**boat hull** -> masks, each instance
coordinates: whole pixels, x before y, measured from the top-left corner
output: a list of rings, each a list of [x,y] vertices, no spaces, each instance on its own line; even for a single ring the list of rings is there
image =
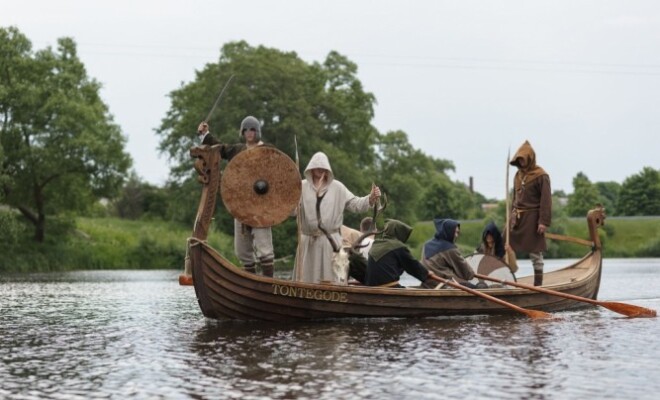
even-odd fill
[[[190,247],[194,285],[201,310],[206,317],[221,320],[253,320],[282,321],[357,318],[393,317],[397,318],[490,314],[517,314],[514,310],[474,295],[455,289],[384,288],[327,284],[312,284],[259,276],[247,272],[235,266],[212,248],[201,241]],[[593,251],[571,266],[546,274],[544,287],[561,292],[596,300],[600,282],[602,260],[599,251]],[[560,311],[591,306],[586,303],[525,289],[507,287],[486,289],[482,291],[505,301],[527,309],[547,311]],[[520,283],[532,278],[521,278]]]

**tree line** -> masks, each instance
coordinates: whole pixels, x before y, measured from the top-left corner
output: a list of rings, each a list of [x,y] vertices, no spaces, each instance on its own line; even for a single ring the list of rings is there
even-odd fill
[[[496,201],[470,191],[464,183],[451,180],[447,174],[455,168],[451,161],[430,156],[411,145],[404,131],[379,132],[372,124],[376,97],[365,90],[357,77],[358,65],[333,50],[322,62],[305,62],[295,53],[259,46],[254,47],[243,41],[227,43],[221,48],[218,61],[207,64],[197,72],[195,78],[170,92],[171,105],[155,130],[161,140],[156,151],[168,154],[172,165],[168,182],[162,188],[144,182],[131,169],[131,159],[125,149],[126,139],[99,95],[100,84],[87,74],[72,39],[60,38],[57,47],[34,51],[29,40],[15,28],[0,28],[0,203],[7,207],[0,211],[0,235],[10,242],[28,229],[36,242],[72,229],[71,215],[112,215],[129,219],[157,218],[192,225],[200,190],[188,151],[199,143],[195,131],[229,77],[235,76],[219,108],[209,119],[212,132],[224,143],[237,143],[239,122],[247,115],[254,115],[262,121],[264,139],[293,158],[299,157],[301,170],[317,150],[328,154],[335,175],[356,194],[367,193],[372,183],[376,182],[389,197],[388,216],[411,223],[439,216],[450,216],[456,219],[476,219],[489,217],[480,205]],[[557,198],[567,197],[565,209],[568,215],[582,216],[596,203],[606,204],[609,215],[660,215],[660,170],[646,167],[638,174],[627,178],[625,182],[592,182],[580,172],[573,181],[574,191],[569,197],[560,192],[554,193]],[[295,234],[295,221],[289,220],[276,229],[274,241],[281,254],[288,254],[294,244],[288,239]],[[231,218],[219,202],[215,225],[231,233]],[[357,227],[359,216],[347,215],[347,224]],[[502,204],[494,213],[505,214]]]

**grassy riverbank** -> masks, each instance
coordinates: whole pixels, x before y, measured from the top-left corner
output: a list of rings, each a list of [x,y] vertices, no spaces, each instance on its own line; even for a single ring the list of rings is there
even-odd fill
[[[191,228],[176,224],[162,221],[135,221],[112,218],[75,218],[75,231],[62,239],[41,244],[30,241],[23,241],[15,245],[0,261],[0,271],[12,271],[16,272],[88,269],[140,269],[183,268],[186,249],[186,240],[191,234]],[[222,249],[230,259],[233,255],[233,238],[212,231],[208,242],[216,249]]]
[[[192,228],[161,221],[132,221],[113,218],[76,218],[74,232],[43,244],[37,244],[28,239],[9,245],[0,243],[0,272],[15,272],[90,269],[146,269],[165,268],[182,269],[186,250],[185,244]],[[608,218],[605,226],[600,232],[606,257],[660,257],[660,217],[640,217],[636,218]],[[484,221],[466,221],[461,224],[462,229],[458,244],[465,255],[471,253],[479,242]],[[583,246],[564,242],[549,241],[548,258],[573,258],[583,256],[588,249]],[[414,255],[420,256],[422,244],[434,234],[432,222],[421,222],[416,225],[409,244]],[[583,217],[561,221],[562,234],[588,239],[586,221]],[[235,262],[232,237],[213,231],[209,235],[209,243]],[[286,257],[286,262],[278,263],[277,268],[291,268],[293,257]]]
[[[600,238],[603,245],[605,257],[619,258],[640,257],[660,257],[660,217],[612,217],[606,219],[606,224],[600,231]],[[485,225],[484,221],[466,221],[461,223],[461,234],[458,241],[459,247],[464,254],[468,254],[474,251],[481,239],[481,232]],[[548,258],[574,258],[583,256],[589,250],[585,246],[570,243],[548,240]],[[424,242],[433,235],[435,231],[432,222],[421,222],[415,225],[409,244],[414,255],[418,257],[421,255],[421,248]],[[589,238],[587,226],[585,218],[572,218],[563,220],[558,223],[561,227],[561,234],[585,239]]]

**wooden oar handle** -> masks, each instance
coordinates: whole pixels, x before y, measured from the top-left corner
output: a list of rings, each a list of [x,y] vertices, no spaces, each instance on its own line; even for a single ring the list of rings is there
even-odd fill
[[[568,236],[564,235],[547,232],[545,232],[545,237],[549,239],[564,241],[568,241],[571,242],[590,247],[594,247],[594,242],[583,239]]]
[[[442,278],[434,274],[429,274],[429,278],[451,286],[457,289],[465,291],[479,297],[483,298],[522,313],[532,318],[538,318],[549,319],[554,317],[551,314],[541,311],[526,309],[479,291],[474,289],[469,288],[460,284],[447,279]]]

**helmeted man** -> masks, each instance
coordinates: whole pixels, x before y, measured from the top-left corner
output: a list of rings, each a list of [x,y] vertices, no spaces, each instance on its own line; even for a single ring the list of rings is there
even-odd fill
[[[273,277],[274,251],[272,241],[272,232],[270,227],[260,228],[247,226],[234,218],[234,243],[235,253],[246,271],[256,273],[256,265],[258,260],[264,276]],[[222,144],[210,134],[208,123],[202,121],[198,128],[198,133],[202,138],[202,144],[215,145],[220,145],[220,154],[223,159],[230,160],[239,153],[256,147],[265,145],[261,140],[261,124],[254,116],[247,116],[242,120],[239,131],[239,138],[246,143],[228,144]]]

